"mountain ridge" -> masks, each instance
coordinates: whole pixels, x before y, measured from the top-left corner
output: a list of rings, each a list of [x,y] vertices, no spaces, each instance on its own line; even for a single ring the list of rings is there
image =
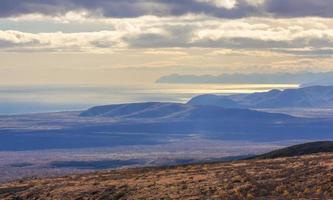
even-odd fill
[[[228,96],[210,95],[200,95],[193,98],[186,103],[193,105],[211,105],[232,108],[286,108],[290,107],[295,108],[308,108],[329,107],[333,107],[333,86],[310,86],[312,87],[307,87],[295,89],[277,90],[271,90],[267,92],[260,92],[249,94],[232,95]],[[226,106],[223,102],[227,102]]]
[[[159,119],[157,118],[170,119],[207,119],[211,118],[220,119],[222,118],[227,119],[233,119],[233,118],[246,120],[255,119],[290,119],[295,117],[286,114],[274,113],[270,113],[252,110],[248,109],[234,108],[225,108],[217,106],[211,105],[195,105],[176,103],[147,102],[146,102],[139,103],[117,104],[111,105],[97,106],[90,108],[85,111],[81,112],[79,116],[84,117],[111,117],[127,119],[147,119],[152,118]]]

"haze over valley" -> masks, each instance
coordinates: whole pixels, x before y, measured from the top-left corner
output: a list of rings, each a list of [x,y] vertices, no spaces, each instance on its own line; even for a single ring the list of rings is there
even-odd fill
[[[224,199],[228,200],[277,199],[333,199],[332,149],[333,129],[333,0],[93,0],[0,0],[0,199],[8,200],[57,199],[65,200],[126,199]]]
[[[2,181],[28,176],[56,175],[77,172],[85,172],[98,169],[125,167],[162,165],[234,159],[254,155],[294,144],[318,140],[328,140],[333,138],[333,129],[331,125],[333,121],[331,105],[315,98],[332,99],[332,87],[326,86],[319,90],[312,87],[296,89],[289,89],[279,92],[284,100],[277,100],[277,104],[262,108],[254,105],[232,107],[226,98],[239,99],[247,99],[259,102],[272,101],[271,93],[276,94],[274,90],[267,92],[221,96],[207,95],[194,97],[186,103],[158,102],[127,103],[93,107],[82,111],[75,111],[12,115],[0,117],[1,130],[0,153],[4,158],[0,164],[2,169]],[[306,101],[318,104],[307,105],[302,99],[303,91],[307,91]],[[297,99],[296,103],[284,105],[280,102],[292,102]],[[289,91],[298,95],[283,95]],[[285,109],[292,104],[292,109]]]

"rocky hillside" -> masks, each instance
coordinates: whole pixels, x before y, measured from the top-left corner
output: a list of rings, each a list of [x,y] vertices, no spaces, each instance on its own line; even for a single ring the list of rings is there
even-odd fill
[[[201,164],[177,166],[173,167],[125,169],[120,170],[99,172],[82,175],[75,175],[57,178],[22,180],[5,184],[0,186],[0,199],[60,199],[64,200],[71,199],[188,199],[303,199],[333,199],[333,153],[323,153],[298,157],[293,157],[263,160],[251,160],[220,163]]]

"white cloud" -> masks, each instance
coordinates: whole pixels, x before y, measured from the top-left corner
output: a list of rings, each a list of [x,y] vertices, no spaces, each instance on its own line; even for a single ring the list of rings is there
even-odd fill
[[[77,22],[87,22],[88,20],[95,19],[102,19],[101,14],[88,12],[89,11],[85,11],[81,10],[83,11],[70,11],[62,15],[52,16],[46,15],[39,13],[34,13],[21,15],[13,17],[9,17],[5,20],[16,22],[25,21],[51,21],[59,23],[68,23],[76,21]]]
[[[45,51],[92,51],[97,52],[101,49],[104,53],[105,49],[110,49],[125,48],[130,45],[123,38],[128,38],[135,37],[142,34],[157,34],[167,36],[169,33],[162,28],[157,26],[151,26],[146,24],[139,19],[138,21],[134,22],[123,20],[125,21],[116,20],[107,23],[113,27],[114,30],[87,32],[71,32],[69,33],[60,31],[58,32],[29,33],[20,31],[10,30],[0,30],[0,48],[2,47],[1,43],[4,43],[3,47],[7,48],[13,48],[19,51],[23,51],[27,49],[31,49]]]
[[[95,48],[98,46],[103,47],[117,47],[119,48],[128,46],[127,44],[121,40],[123,33],[115,31],[86,32],[76,33],[65,33],[61,32],[45,33],[38,33],[34,34],[15,31],[0,31],[0,41],[3,41],[13,45],[13,47],[26,48],[30,47],[33,48],[37,48],[55,50],[62,50],[81,51],[86,49]]]
[[[247,3],[253,6],[259,6],[265,3],[265,0],[246,0]]]
[[[317,18],[308,18],[306,24],[298,19],[291,20],[291,19],[286,20],[282,19],[276,20],[272,19],[260,20],[256,21],[255,19],[246,20],[228,20],[221,23],[217,22],[208,24],[203,24],[202,28],[197,30],[193,31],[191,41],[196,42],[202,40],[211,40],[216,41],[222,39],[239,38],[243,38],[266,41],[291,41],[299,39],[311,40],[312,39],[327,39],[333,41],[333,27],[330,21]],[[317,23],[317,27],[310,27],[308,26],[313,23]],[[326,27],[329,26],[329,28],[317,28],[320,27]]]
[[[196,0],[199,2],[204,2],[209,3],[216,6],[216,7],[221,8],[232,9],[237,5],[237,1],[235,0]]]
[[[208,55],[213,56],[244,56],[263,57],[271,57],[275,56],[283,57],[290,56],[292,55],[287,53],[281,52],[276,52],[272,50],[263,50],[249,49],[245,50],[227,49],[221,49],[210,52]]]
[[[76,51],[103,52],[121,48],[147,48],[151,49],[158,48],[212,47],[216,48],[233,49],[231,48],[244,49],[261,50],[279,48],[298,48],[309,47],[314,49],[319,48],[331,47],[333,40],[333,24],[332,20],[321,18],[297,18],[293,19],[255,18],[249,18],[229,20],[216,18],[203,15],[187,15],[178,17],[165,17],[147,16],[136,18],[127,18],[123,19],[113,18],[87,18],[73,17],[72,21],[68,21],[70,27],[72,25],[83,27],[88,26],[93,23],[100,27],[101,31],[82,31],[72,32],[66,31],[66,28],[57,32],[52,32],[30,33],[25,31],[11,30],[4,30],[0,31],[0,48],[3,51],[22,51],[30,48],[31,49],[43,51]],[[166,54],[171,52],[160,52],[156,51],[149,54],[155,53]],[[106,26],[109,30],[103,30]],[[243,40],[252,40],[248,42]]]
[[[148,50],[143,52],[144,54],[155,55],[171,56],[185,56],[190,55],[186,52],[177,50]]]

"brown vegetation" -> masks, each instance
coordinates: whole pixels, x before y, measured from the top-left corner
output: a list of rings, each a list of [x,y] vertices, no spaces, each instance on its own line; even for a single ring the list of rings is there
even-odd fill
[[[0,187],[0,199],[79,199],[83,200],[88,199],[227,199],[329,199],[333,199],[333,153],[327,153],[297,157],[280,158],[271,160],[252,160],[221,163],[200,164],[158,168],[143,168],[106,171],[82,175],[75,175],[57,178],[21,180],[5,184]]]

